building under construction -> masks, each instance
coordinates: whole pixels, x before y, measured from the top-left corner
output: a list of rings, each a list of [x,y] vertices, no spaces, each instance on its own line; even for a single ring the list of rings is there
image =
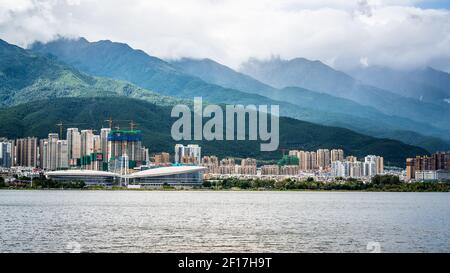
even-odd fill
[[[115,169],[115,165],[120,165],[120,161],[123,156],[126,156],[128,159],[128,167],[133,168],[142,164],[145,164],[145,154],[146,150],[142,145],[142,132],[139,130],[112,130],[108,135],[108,162],[110,162],[111,169]]]

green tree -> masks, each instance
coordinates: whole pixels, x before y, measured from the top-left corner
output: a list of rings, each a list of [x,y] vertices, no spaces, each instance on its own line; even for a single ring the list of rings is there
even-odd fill
[[[284,155],[281,160],[278,161],[278,165],[280,166],[291,165],[299,165],[299,160],[298,158],[294,156]]]

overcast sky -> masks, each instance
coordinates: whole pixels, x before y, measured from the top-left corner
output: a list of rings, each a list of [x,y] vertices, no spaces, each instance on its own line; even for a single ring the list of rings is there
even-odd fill
[[[127,43],[132,47],[142,49],[148,53],[163,58],[177,58],[182,57],[211,58],[234,68],[251,57],[266,59],[276,55],[286,59],[301,57],[322,61],[338,69],[348,69],[359,66],[381,65],[396,68],[431,66],[450,72],[450,1],[389,0],[181,0],[28,0],[0,0],[0,38],[24,47],[36,40],[49,41],[60,35],[71,37],[85,37],[91,41],[106,39]]]

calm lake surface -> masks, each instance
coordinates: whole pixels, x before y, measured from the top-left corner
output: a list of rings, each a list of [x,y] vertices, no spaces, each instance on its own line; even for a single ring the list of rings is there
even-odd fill
[[[450,193],[376,193],[354,192],[218,192],[178,191],[20,191],[1,190],[0,195],[0,252],[209,252],[370,252],[374,251],[389,252],[450,252]]]

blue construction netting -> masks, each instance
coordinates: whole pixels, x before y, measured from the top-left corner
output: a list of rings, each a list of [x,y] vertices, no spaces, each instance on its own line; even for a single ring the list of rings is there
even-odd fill
[[[108,134],[108,141],[126,141],[133,142],[142,141],[142,134],[140,130],[135,130],[137,131],[113,131]]]

